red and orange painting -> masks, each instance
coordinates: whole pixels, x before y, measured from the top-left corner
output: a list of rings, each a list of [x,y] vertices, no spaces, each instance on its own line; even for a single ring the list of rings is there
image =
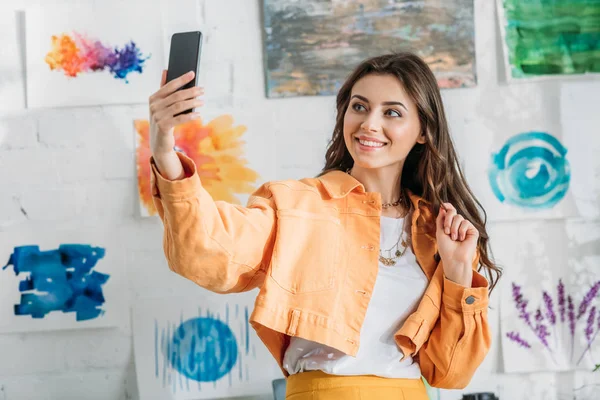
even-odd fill
[[[182,152],[194,161],[203,186],[211,195],[214,200],[221,200],[237,204],[241,203],[236,195],[252,193],[256,188],[255,184],[259,178],[258,174],[247,166],[248,162],[244,157],[242,136],[246,130],[245,125],[235,125],[232,115],[221,115],[207,123],[200,119],[181,124],[175,128],[175,150]],[[137,171],[140,211],[143,216],[150,216],[158,214],[152,199],[150,158],[151,154],[149,140],[149,120],[135,120],[134,125],[137,138]]]

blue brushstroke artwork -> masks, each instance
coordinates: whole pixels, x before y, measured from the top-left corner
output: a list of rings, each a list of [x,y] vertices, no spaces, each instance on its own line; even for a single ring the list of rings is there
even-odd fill
[[[249,370],[247,361],[257,359],[254,351],[250,355],[250,345],[248,313],[247,306],[243,316],[238,311],[237,304],[235,316],[230,322],[229,304],[226,304],[224,320],[220,315],[207,310],[203,313],[199,310],[198,315],[188,319],[181,318],[178,324],[167,323],[163,328],[155,319],[154,330],[154,342],[155,378],[162,382],[162,387],[170,387],[174,394],[179,391],[190,391],[190,385],[194,384],[196,390],[202,390],[202,384],[208,384],[215,388],[218,381],[226,378],[228,387],[233,387],[233,379],[243,382],[249,380]],[[239,336],[234,335],[234,328],[239,328]]]
[[[565,195],[568,190],[570,181],[570,166],[566,157],[567,149],[553,136],[545,132],[534,132],[521,133],[511,137],[499,151],[492,155],[489,171],[489,180],[494,194],[501,202],[527,209],[546,209],[554,207]]]
[[[13,252],[3,270],[12,265],[17,276],[22,273],[28,274],[27,278],[19,282],[19,290],[21,294],[20,304],[14,305],[14,314],[18,316],[24,316],[28,315],[36,319],[41,319],[52,312],[75,313],[77,322],[95,319],[104,313],[101,307],[105,302],[102,290],[102,286],[108,281],[109,275],[93,270],[99,260],[105,256],[105,249],[85,244],[61,244],[57,250],[41,251],[37,245],[15,247]]]

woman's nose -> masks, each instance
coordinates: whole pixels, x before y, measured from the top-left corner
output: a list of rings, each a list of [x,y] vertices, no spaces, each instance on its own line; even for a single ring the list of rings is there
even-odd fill
[[[379,131],[381,125],[376,116],[372,115],[369,115],[363,122],[361,125],[361,129],[366,132],[378,132],[378,129]]]

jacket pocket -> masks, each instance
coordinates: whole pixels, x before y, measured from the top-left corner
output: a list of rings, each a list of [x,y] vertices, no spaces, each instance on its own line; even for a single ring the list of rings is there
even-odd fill
[[[284,290],[297,294],[328,290],[334,287],[338,266],[341,223],[339,218],[325,213],[316,213],[300,210],[289,209],[277,211],[277,236],[270,271],[271,278]]]

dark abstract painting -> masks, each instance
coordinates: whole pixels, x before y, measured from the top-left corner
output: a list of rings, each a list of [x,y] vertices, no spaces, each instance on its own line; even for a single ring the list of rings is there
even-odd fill
[[[433,70],[441,88],[473,87],[476,83],[475,53],[474,46],[474,13],[473,0],[423,0],[419,1],[403,0],[308,0],[300,2],[293,0],[264,0],[264,23],[266,90],[268,98],[308,95],[334,95],[350,71],[363,60],[370,57],[398,51],[413,51],[424,59]]]

